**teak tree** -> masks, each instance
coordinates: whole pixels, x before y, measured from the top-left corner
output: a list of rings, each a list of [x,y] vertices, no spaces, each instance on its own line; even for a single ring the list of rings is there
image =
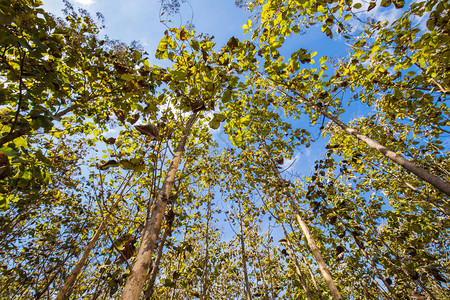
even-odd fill
[[[0,254],[0,297],[28,299],[73,298],[144,299],[325,299],[449,299],[448,263],[450,214],[449,107],[449,1],[306,1],[255,0],[235,2],[253,13],[253,17],[242,27],[249,40],[228,37],[222,45],[216,45],[212,36],[194,33],[193,27],[167,28],[155,52],[165,67],[150,65],[147,52],[135,42],[131,46],[101,37],[102,29],[85,10],[76,10],[66,1],[62,19],[43,10],[38,0],[0,1]],[[321,49],[305,49],[301,39],[318,32],[348,50],[345,57],[320,57]],[[162,1],[162,12],[169,17],[183,9],[182,1]],[[390,21],[383,20],[385,12],[395,17]]]

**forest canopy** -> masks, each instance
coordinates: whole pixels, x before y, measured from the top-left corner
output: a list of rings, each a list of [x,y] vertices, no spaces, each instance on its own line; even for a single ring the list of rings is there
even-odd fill
[[[450,90],[450,5],[448,1],[257,0],[235,1],[236,6],[253,16],[241,27],[246,38],[228,37],[222,46],[211,35],[196,31],[193,22],[173,28],[167,20],[183,10],[188,0],[160,0],[162,21],[167,28],[153,54],[138,43],[129,44],[105,37],[101,13],[93,17],[87,10],[75,8],[66,0],[62,18],[45,11],[40,0],[0,0],[0,293],[2,299],[376,299],[450,299],[450,226],[450,111],[448,105]],[[293,43],[314,30],[323,40],[341,40],[347,55],[331,57],[317,55],[320,49],[300,48]],[[318,157],[310,171],[299,167],[312,151]],[[388,20],[373,11],[396,11],[395,18]]]

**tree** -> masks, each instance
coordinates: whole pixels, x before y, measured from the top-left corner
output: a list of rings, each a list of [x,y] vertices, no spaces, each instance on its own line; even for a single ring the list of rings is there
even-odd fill
[[[1,93],[0,172],[1,209],[0,214],[0,294],[2,298],[71,298],[145,299],[278,299],[352,298],[357,299],[449,298],[448,288],[449,212],[448,186],[449,152],[445,139],[449,133],[448,86],[448,6],[445,1],[358,3],[347,1],[245,1],[246,8],[254,12],[254,19],[243,26],[244,32],[251,32],[252,40],[239,40],[233,36],[219,49],[212,38],[183,27],[166,30],[155,56],[170,63],[168,67],[151,66],[142,47],[100,38],[101,29],[85,11],[76,11],[66,2],[65,19],[57,19],[40,8],[40,1],[0,2]],[[321,57],[315,62],[316,49],[289,48],[289,38],[321,27],[325,38],[339,36],[349,45],[347,57]],[[384,22],[371,12],[397,10],[402,14],[392,22]],[[298,164],[315,156],[312,170],[297,169]],[[163,1],[178,10],[182,1]]]

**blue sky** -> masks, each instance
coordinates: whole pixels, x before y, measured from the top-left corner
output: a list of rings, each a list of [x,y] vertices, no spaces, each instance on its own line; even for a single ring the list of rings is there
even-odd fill
[[[72,0],[71,3],[76,7],[84,8],[94,16],[96,12],[102,13],[105,18],[106,28],[103,33],[107,35],[112,39],[116,39],[129,43],[135,40],[140,42],[150,54],[151,63],[157,63],[153,55],[160,40],[163,36],[163,32],[167,29],[160,21],[160,4],[159,0]],[[193,22],[197,32],[205,33],[216,36],[215,42],[220,46],[224,45],[232,35],[242,39],[242,25],[245,24],[250,16],[248,12],[235,6],[233,0],[190,0],[188,5],[183,3],[181,16],[177,15],[171,17],[172,22],[170,27],[178,27],[190,19],[193,13]],[[62,15],[61,11],[64,6],[61,0],[43,0],[45,9],[50,12],[58,16]]]

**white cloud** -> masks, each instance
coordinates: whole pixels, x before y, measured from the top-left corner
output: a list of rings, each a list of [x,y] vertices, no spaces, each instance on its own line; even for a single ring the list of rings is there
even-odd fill
[[[359,9],[353,9],[353,12],[357,15],[359,19],[364,20],[367,18],[371,18],[376,21],[386,21],[390,24],[400,17],[403,10],[397,9],[392,5],[386,8],[381,6],[381,0],[376,0],[377,3],[375,7],[369,11],[367,11],[371,1],[353,0],[353,5],[357,3],[361,4],[363,6]],[[361,21],[356,18],[349,19],[349,23],[352,27],[352,33],[354,34],[361,31],[364,25]]]
[[[300,155],[303,153],[299,153],[296,155],[291,159],[285,159],[283,164],[282,167],[283,170],[287,170],[291,168],[296,164],[300,157]]]
[[[94,0],[75,0],[75,2],[80,3],[82,5],[88,6],[94,4]]]

